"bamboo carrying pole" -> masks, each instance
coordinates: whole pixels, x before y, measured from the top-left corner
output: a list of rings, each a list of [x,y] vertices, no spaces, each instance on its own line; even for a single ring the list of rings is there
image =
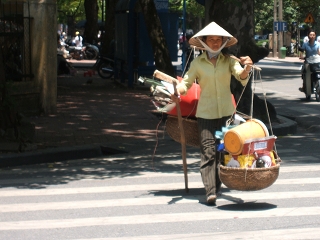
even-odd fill
[[[183,125],[181,113],[180,104],[178,97],[175,102],[176,102],[176,105],[178,117],[178,122],[180,130],[180,138],[182,150],[183,169],[184,173],[185,187],[186,192],[188,192],[189,191],[188,186],[187,164],[186,157],[186,143]],[[178,96],[177,88],[176,87],[178,83],[178,80],[168,75],[157,70],[156,69],[153,75],[153,76],[162,80],[173,84],[174,90],[175,95]]]

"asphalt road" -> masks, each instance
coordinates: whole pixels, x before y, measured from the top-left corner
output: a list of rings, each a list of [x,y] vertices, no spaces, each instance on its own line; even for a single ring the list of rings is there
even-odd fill
[[[257,78],[255,86],[255,92],[262,98],[265,92],[266,97],[275,107],[278,114],[292,118],[298,121],[298,130],[296,134],[279,138],[276,145],[285,147],[290,145],[296,150],[292,151],[283,150],[286,152],[281,155],[285,163],[293,163],[300,162],[303,164],[316,163],[320,163],[320,151],[319,147],[320,135],[320,130],[319,126],[320,118],[320,103],[316,101],[313,94],[310,101],[307,101],[304,94],[299,91],[298,89],[302,84],[300,73],[300,64],[277,62],[273,62],[263,60],[257,65],[262,68],[261,75],[257,74]]]
[[[320,209],[320,168],[319,147],[320,133],[316,127],[309,126],[308,128],[298,127],[297,133],[290,136],[280,137],[276,140],[277,151],[282,161],[279,178],[271,187],[259,191],[247,192],[231,190],[223,186],[222,195],[218,198],[216,206],[206,206],[204,192],[199,171],[199,150],[195,148],[187,148],[188,175],[189,192],[185,192],[182,165],[180,144],[174,142],[167,136],[161,136],[148,146],[141,146],[129,153],[95,158],[0,169],[0,239],[118,239],[208,239],[212,238],[223,239],[319,239]],[[265,92],[268,100],[274,104],[278,112],[301,119],[319,119],[319,103],[314,101],[306,102],[303,94],[297,90],[301,83],[298,64],[282,64],[262,60],[258,65],[262,68],[261,77],[263,86],[256,81],[255,91],[261,95]]]

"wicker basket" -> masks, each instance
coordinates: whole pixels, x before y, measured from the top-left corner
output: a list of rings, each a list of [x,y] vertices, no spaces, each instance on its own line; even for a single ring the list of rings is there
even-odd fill
[[[266,168],[252,168],[254,169],[248,168],[233,168],[220,165],[220,172],[219,170],[220,179],[224,185],[231,189],[243,191],[253,191],[260,190],[266,188],[270,186],[275,182],[278,177],[279,173],[280,164],[276,164],[278,165],[272,167]]]
[[[197,124],[197,120],[195,119],[182,118],[186,143],[187,146],[198,147],[200,146],[199,142],[198,129]],[[177,142],[181,142],[181,136],[179,126],[178,119],[176,116],[168,115],[166,123],[166,130],[168,134],[171,138]]]

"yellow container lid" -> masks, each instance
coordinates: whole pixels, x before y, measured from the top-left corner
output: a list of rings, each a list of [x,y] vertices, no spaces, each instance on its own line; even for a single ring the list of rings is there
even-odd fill
[[[241,154],[243,147],[244,143],[241,137],[237,132],[228,130],[225,135],[224,138],[224,144],[227,151],[233,155],[237,155]]]
[[[260,138],[264,137],[269,136],[268,130],[264,124],[260,121],[256,119],[252,119],[233,128],[226,132],[224,138],[224,144],[226,151],[233,155],[237,155],[241,154],[246,140],[251,139]]]

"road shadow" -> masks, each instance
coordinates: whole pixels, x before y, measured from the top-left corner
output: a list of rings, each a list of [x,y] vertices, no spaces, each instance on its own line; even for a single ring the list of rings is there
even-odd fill
[[[154,142],[145,142],[142,146],[136,143],[132,143],[131,150],[124,149],[121,151],[108,147],[104,148],[105,151],[112,152],[112,155],[89,158],[85,158],[76,160],[60,161],[58,157],[56,161],[39,164],[16,166],[3,169],[0,169],[0,188],[5,188],[9,187],[37,189],[46,188],[51,185],[66,184],[75,181],[90,179],[91,180],[101,180],[117,178],[124,178],[144,176],[145,172],[149,174],[153,172],[156,174],[166,173],[183,175],[183,171],[181,153],[181,145],[173,141],[161,140],[157,145],[157,150]],[[199,172],[199,162],[195,161],[188,162],[188,173]],[[187,157],[193,158],[199,154],[197,149],[191,147],[188,151]]]
[[[273,204],[257,202],[244,202],[246,203],[228,204],[216,207],[220,210],[229,211],[263,211],[277,208],[277,206]]]

